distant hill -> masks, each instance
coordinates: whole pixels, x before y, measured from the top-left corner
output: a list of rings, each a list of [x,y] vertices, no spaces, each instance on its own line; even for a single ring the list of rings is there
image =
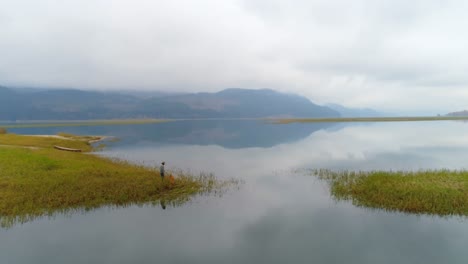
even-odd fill
[[[260,117],[338,117],[339,113],[327,107],[320,106],[303,97],[296,95],[280,93],[269,89],[255,90],[231,88],[215,93],[201,93],[171,96],[154,98],[146,101],[143,109],[145,112],[139,114],[147,115],[150,113],[160,114],[162,116],[174,118],[184,117],[195,118],[246,118],[251,117],[255,118]]]
[[[379,117],[388,116],[388,114],[382,113],[370,108],[350,108],[337,104],[326,104],[326,106],[338,112],[343,117]]]
[[[462,110],[464,111],[452,112],[445,115],[447,116],[468,116],[468,110]]]
[[[97,92],[67,89],[56,90],[20,91],[0,86],[0,120],[70,120],[93,119],[128,118],[247,118],[270,117],[338,117],[339,113],[327,107],[317,105],[305,98],[297,95],[280,93],[269,89],[255,90],[232,88],[216,93],[203,93],[172,95],[160,95],[148,98],[112,92]]]
[[[134,116],[130,113],[138,104],[139,100],[130,96],[110,93],[105,93],[76,90],[50,90],[25,93],[2,87],[0,87],[0,120],[61,120],[68,119],[72,120],[85,119],[120,118],[129,118]]]

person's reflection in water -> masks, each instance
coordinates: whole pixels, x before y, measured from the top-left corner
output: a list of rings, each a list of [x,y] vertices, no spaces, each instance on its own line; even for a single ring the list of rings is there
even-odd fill
[[[160,205],[163,210],[167,209],[166,208],[166,201],[163,199],[160,200]]]

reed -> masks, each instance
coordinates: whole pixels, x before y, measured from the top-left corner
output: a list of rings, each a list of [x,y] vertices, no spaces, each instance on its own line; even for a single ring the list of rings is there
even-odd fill
[[[396,171],[335,171],[323,170],[314,170],[310,173],[327,181],[330,186],[332,196],[338,200],[351,200],[354,205],[366,207],[420,214],[440,215],[442,216],[451,215],[468,216],[468,171],[464,170],[446,170]]]

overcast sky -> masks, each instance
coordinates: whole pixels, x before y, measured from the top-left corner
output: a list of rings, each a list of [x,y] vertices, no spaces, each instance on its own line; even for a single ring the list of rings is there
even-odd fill
[[[55,87],[68,87],[105,90],[125,89],[180,91],[184,92],[217,91],[231,87],[254,88],[267,88],[304,95],[316,103],[333,102],[355,107],[371,107],[386,111],[436,114],[468,108],[468,1],[442,0],[302,0],[165,0],[0,0],[0,85]]]

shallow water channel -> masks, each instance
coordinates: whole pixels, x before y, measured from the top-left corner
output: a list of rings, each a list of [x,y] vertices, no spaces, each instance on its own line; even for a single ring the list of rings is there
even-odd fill
[[[369,123],[318,123],[277,125],[258,121],[222,120],[178,121],[158,124],[8,129],[12,132],[20,134],[54,134],[58,132],[115,136],[121,140],[114,142],[106,142],[107,146],[99,155],[124,159],[150,166],[157,166],[162,160],[166,161],[166,168],[188,170],[193,173],[211,172],[220,178],[236,178],[244,182],[221,196],[210,195],[197,197],[192,201],[177,207],[145,206],[132,206],[124,208],[103,208],[89,212],[40,218],[8,229],[0,229],[0,263],[238,263],[468,263],[468,219],[461,217],[444,217],[406,214],[354,207],[350,202],[332,200],[326,183],[305,174],[303,169],[318,168],[357,170],[412,170],[442,168],[459,169],[468,168],[468,123],[450,121]]]

